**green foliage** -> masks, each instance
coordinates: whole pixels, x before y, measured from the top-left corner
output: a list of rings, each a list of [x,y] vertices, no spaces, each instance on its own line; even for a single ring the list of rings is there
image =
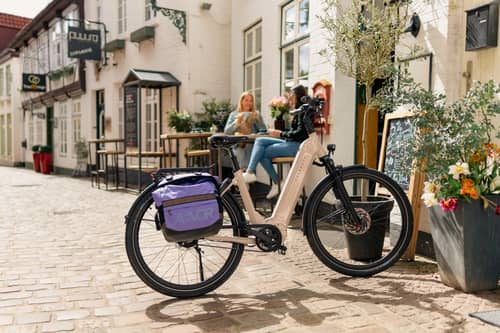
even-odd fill
[[[31,149],[32,149],[32,152],[39,152],[39,149],[40,145],[33,145]]]
[[[404,107],[413,112],[412,122],[417,132],[417,138],[411,142],[400,143],[417,159],[417,164],[430,181],[426,186],[424,193],[424,200],[429,205],[439,202],[443,208],[450,209],[447,200],[465,199],[466,200],[482,198],[487,203],[484,195],[495,193],[500,189],[500,151],[492,141],[500,136],[500,129],[494,126],[494,121],[500,113],[500,85],[490,81],[486,83],[475,82],[470,91],[462,98],[452,103],[447,103],[445,94],[433,94],[414,82],[408,75],[403,75],[395,87],[386,87],[382,95],[380,107],[386,111]]]
[[[85,160],[88,156],[88,152],[87,145],[84,139],[83,139],[79,141],[78,141],[74,144],[74,148],[76,156],[78,160]]]
[[[48,153],[52,152],[52,147],[50,146],[40,146],[39,148],[39,152],[42,153]]]
[[[203,107],[203,111],[202,116],[211,125],[216,125],[219,130],[224,128],[230,113],[237,108],[233,105],[232,105],[229,99],[218,101],[214,98],[210,98],[212,99],[202,102]]]
[[[323,0],[323,13],[318,17],[326,34],[327,47],[319,52],[333,64],[335,69],[340,71],[345,75],[355,79],[359,85],[365,87],[365,96],[361,96],[366,103],[362,129],[363,163],[367,161],[367,145],[366,140],[369,114],[374,106],[371,99],[373,87],[377,79],[389,79],[394,72],[394,53],[409,17],[407,9],[410,1],[396,0],[387,6],[373,1],[355,0],[349,2],[347,7],[342,4],[346,1],[336,0]]]
[[[175,110],[171,110],[168,114],[167,118],[168,124],[169,126],[173,128],[178,132],[190,132],[192,129],[192,116],[186,111],[178,112]]]

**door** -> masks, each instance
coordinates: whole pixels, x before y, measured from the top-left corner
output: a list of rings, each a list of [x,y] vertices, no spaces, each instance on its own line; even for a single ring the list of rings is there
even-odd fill
[[[100,91],[96,91],[96,138],[100,138],[105,136],[105,113],[104,94],[104,90],[98,90]]]

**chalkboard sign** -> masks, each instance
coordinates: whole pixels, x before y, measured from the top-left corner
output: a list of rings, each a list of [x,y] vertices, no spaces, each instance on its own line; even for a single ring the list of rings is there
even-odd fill
[[[137,133],[138,128],[137,121],[137,104],[138,90],[136,86],[129,86],[124,88],[125,106],[125,138],[127,147],[137,147],[137,141],[138,137]]]
[[[416,133],[415,128],[412,126],[410,118],[412,113],[399,113],[397,114],[387,114],[385,120],[379,164],[379,170],[383,172],[396,181],[405,191],[409,190],[412,171],[412,165],[413,159],[410,155],[407,146],[408,142],[414,141]]]

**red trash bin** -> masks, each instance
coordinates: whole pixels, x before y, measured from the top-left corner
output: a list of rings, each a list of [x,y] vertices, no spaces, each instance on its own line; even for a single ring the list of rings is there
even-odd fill
[[[33,168],[35,172],[39,172],[41,171],[40,164],[40,158],[39,145],[34,145],[33,147],[32,145],[33,159]]]
[[[40,149],[40,158],[41,172],[44,174],[50,174],[52,167],[51,169],[52,159],[51,148],[48,146],[42,146]]]

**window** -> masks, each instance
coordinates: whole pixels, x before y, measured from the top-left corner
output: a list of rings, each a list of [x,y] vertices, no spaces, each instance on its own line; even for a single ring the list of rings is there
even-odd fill
[[[255,98],[255,108],[261,111],[261,100],[262,90],[261,86],[262,68],[262,24],[259,22],[245,31],[244,36],[244,90],[252,93]]]
[[[45,74],[48,70],[47,58],[48,58],[47,52],[48,50],[48,37],[47,33],[43,33],[43,34],[39,36],[38,43],[38,64],[39,74]]]
[[[6,146],[5,133],[5,118],[3,114],[0,114],[0,156],[4,156],[6,151],[5,146]]]
[[[151,0],[145,0],[145,20],[147,21],[151,19],[152,17],[156,17],[156,11],[153,11],[152,7]]]
[[[0,96],[3,96],[4,94],[4,69],[2,68],[0,68]]]
[[[60,130],[60,145],[59,143],[60,151],[60,155],[64,157],[67,153],[68,144],[67,135],[67,105],[65,104],[61,104],[60,115],[59,119],[60,125],[59,132]]]
[[[11,92],[12,76],[11,67],[12,66],[8,65],[6,67],[6,78],[5,76],[6,84],[6,96],[11,96]]]
[[[157,151],[159,148],[159,144],[158,140],[159,134],[159,112],[158,114],[159,106],[158,95],[156,89],[146,89],[146,103],[145,126],[145,151]]]
[[[125,32],[127,29],[127,17],[126,4],[126,0],[118,0],[118,32],[119,34]]]
[[[6,115],[6,134],[7,138],[6,143],[7,141],[6,153],[9,157],[12,153],[12,122],[11,115],[12,114],[8,113]]]
[[[61,21],[57,21],[52,27],[50,31],[50,48],[51,46],[50,67],[51,71],[58,69],[62,66],[63,62],[63,53],[62,46],[64,35],[62,31]]]
[[[73,141],[72,142],[73,146],[82,139],[81,132],[81,115],[80,100],[79,102],[78,100],[73,102],[72,123],[72,129],[73,133],[72,137]],[[77,152],[73,152],[74,154]]]
[[[303,36],[309,32],[309,0],[296,0],[293,1],[282,9],[282,20],[283,24],[282,29],[282,42],[284,43],[292,41]]]
[[[308,88],[309,70],[310,65],[309,58],[310,51],[309,44],[309,0],[298,0],[293,1],[282,9],[282,66],[282,92],[288,92],[294,85],[301,84]]]

